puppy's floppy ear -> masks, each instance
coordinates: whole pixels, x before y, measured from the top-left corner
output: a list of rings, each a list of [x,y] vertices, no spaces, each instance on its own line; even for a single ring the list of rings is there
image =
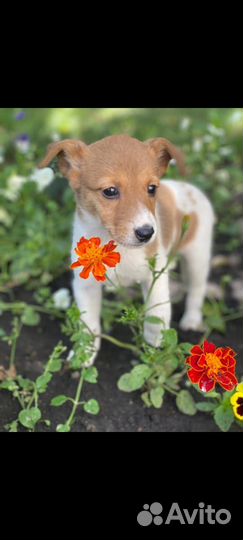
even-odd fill
[[[169,163],[171,159],[175,159],[180,172],[184,177],[186,174],[186,170],[185,159],[183,153],[169,141],[163,138],[148,139],[145,143],[153,154],[157,159],[159,175],[161,177],[166,173]]]
[[[47,167],[57,156],[58,162],[58,166],[60,171],[65,177],[69,179],[72,187],[74,189],[78,188],[80,179],[81,162],[84,156],[88,151],[88,147],[82,141],[76,140],[64,140],[52,144],[48,146],[47,153],[45,157],[38,166],[38,168],[42,168]]]

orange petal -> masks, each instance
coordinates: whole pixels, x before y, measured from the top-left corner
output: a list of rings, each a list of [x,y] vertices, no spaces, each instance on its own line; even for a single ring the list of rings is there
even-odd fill
[[[75,248],[75,251],[78,256],[78,257],[82,257],[86,255],[87,251],[87,247],[83,247],[85,246],[82,247],[78,248],[80,247]]]
[[[79,274],[81,278],[86,279],[88,278],[93,267],[93,263],[91,264],[90,265],[85,267],[81,273]]]
[[[83,255],[82,257],[79,257],[79,261],[82,266],[88,266],[93,262],[91,258]]]
[[[94,277],[103,277],[106,273],[106,269],[103,263],[99,262],[94,264],[93,273]]]
[[[73,269],[79,267],[83,265],[78,261],[75,262],[69,267]]]
[[[102,240],[98,237],[93,237],[88,241],[91,242],[93,244],[97,247],[100,245],[101,241]]]
[[[98,281],[102,282],[106,281],[107,277],[106,279],[106,275],[102,276],[98,276],[94,275],[95,279]]]
[[[112,239],[109,243],[104,246],[103,251],[104,253],[114,251],[112,250],[116,249],[117,246],[113,240]]]
[[[77,244],[77,247],[80,248],[88,245],[89,241],[83,237],[82,237]]]
[[[120,254],[118,253],[110,253],[108,254],[102,258],[103,262],[107,265],[111,267],[115,267],[120,261]]]

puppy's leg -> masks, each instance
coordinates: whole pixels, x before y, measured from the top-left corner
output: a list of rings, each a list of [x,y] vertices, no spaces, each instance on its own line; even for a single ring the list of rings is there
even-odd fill
[[[102,295],[102,285],[99,283],[91,280],[87,281],[81,280],[79,276],[79,271],[74,271],[73,290],[74,296],[78,307],[81,313],[82,313],[81,318],[87,325],[90,330],[95,334],[100,334],[101,329],[100,326],[100,319]],[[88,363],[84,365],[92,365],[96,357],[100,347],[100,339],[98,336],[94,341],[94,345],[95,351],[92,355]]]
[[[142,289],[146,308],[146,316],[155,316],[161,318],[163,322],[161,324],[153,324],[145,321],[144,328],[144,339],[150,344],[155,347],[159,347],[162,341],[162,335],[161,331],[169,328],[171,316],[171,307],[169,291],[168,271],[164,271],[155,283],[150,294],[149,292],[152,282],[152,278],[142,285]]]
[[[210,266],[211,242],[204,243],[203,250],[197,245],[191,246],[183,255],[184,260],[183,269],[185,273],[187,293],[185,308],[185,312],[179,324],[180,328],[184,330],[203,330],[203,324],[202,309],[207,287],[207,282]]]

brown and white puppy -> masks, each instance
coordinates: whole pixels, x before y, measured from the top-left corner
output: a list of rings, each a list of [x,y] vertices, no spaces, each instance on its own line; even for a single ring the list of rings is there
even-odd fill
[[[205,294],[210,261],[214,214],[211,204],[201,191],[188,183],[171,180],[160,181],[167,169],[171,159],[175,159],[181,172],[185,170],[183,155],[175,146],[166,139],[158,138],[143,142],[126,135],[107,137],[90,145],[77,140],[65,140],[50,145],[46,157],[38,167],[45,167],[57,156],[60,171],[68,179],[75,194],[77,206],[74,222],[72,254],[72,263],[75,259],[74,248],[81,237],[101,237],[103,244],[112,239],[117,243],[122,262],[114,269],[108,270],[107,275],[118,285],[128,286],[140,282],[145,300],[151,285],[152,277],[147,260],[156,255],[156,270],[165,268],[170,251],[175,246],[184,259],[188,287],[185,312],[180,323],[183,329],[198,329],[202,322],[202,306]],[[146,341],[155,346],[159,346],[162,338],[161,329],[170,327],[171,307],[169,293],[168,270],[157,280],[148,299],[149,314],[159,317],[164,321],[162,326],[145,322],[144,335]],[[88,280],[80,280],[78,268],[74,273],[73,289],[75,299],[85,321],[95,334],[100,334],[100,317],[102,293],[102,284],[92,277]],[[184,215],[190,215],[190,227],[180,242],[182,220]],[[97,351],[101,341],[97,338],[95,344]]]

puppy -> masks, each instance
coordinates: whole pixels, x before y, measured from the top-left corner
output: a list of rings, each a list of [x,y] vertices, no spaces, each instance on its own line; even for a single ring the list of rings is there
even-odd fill
[[[116,285],[129,286],[136,282],[141,284],[144,299],[146,299],[153,279],[147,260],[156,256],[156,270],[160,270],[166,266],[169,254],[175,245],[183,260],[183,270],[187,285],[187,294],[184,314],[180,322],[180,327],[185,330],[198,330],[202,324],[202,310],[210,264],[213,226],[215,219],[211,204],[202,192],[191,184],[172,180],[162,180],[171,159],[175,159],[182,174],[185,170],[183,155],[172,143],[160,137],[143,142],[126,135],[107,137],[90,145],[77,140],[64,140],[50,145],[46,157],[38,167],[43,168],[57,158],[60,171],[69,181],[75,195],[77,205],[74,221],[72,253],[72,263],[76,258],[74,249],[81,237],[100,237],[103,244],[113,239],[117,244],[121,257],[121,262],[116,269],[108,269],[107,274]],[[144,328],[144,337],[147,342],[156,347],[160,345],[162,337],[161,329],[170,327],[171,309],[169,290],[168,271],[164,271],[156,282],[148,299],[149,314],[159,317],[163,320],[162,326],[146,322]],[[82,280],[79,276],[80,268],[74,271],[73,289],[75,300],[81,312],[85,312],[82,318],[95,334],[101,334],[100,319],[102,293],[102,284],[92,277],[88,280]],[[184,215],[190,216],[189,227],[186,233],[181,237],[182,224]],[[100,344],[100,339],[96,337],[95,346],[97,354]]]

